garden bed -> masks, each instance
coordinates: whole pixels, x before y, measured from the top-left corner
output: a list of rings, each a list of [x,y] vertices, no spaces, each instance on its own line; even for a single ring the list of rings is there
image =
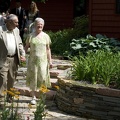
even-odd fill
[[[95,85],[89,84],[85,82],[76,81],[63,79],[64,78],[58,78],[58,81],[59,89],[57,92],[56,99],[56,103],[59,109],[68,113],[80,116],[80,117],[91,118],[99,120],[119,120],[120,118],[120,90],[114,89],[97,84]]]

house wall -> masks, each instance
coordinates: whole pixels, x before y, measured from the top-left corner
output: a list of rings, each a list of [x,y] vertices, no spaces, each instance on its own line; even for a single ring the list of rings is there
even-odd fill
[[[73,0],[47,0],[45,4],[44,3],[36,2],[39,10],[40,10],[40,14],[41,16],[45,21],[45,25],[44,30],[53,30],[51,31],[63,30],[61,29],[72,27],[73,19]],[[22,6],[26,9],[30,8],[29,7],[30,1],[32,0],[21,0],[22,4]],[[12,9],[15,5],[15,0],[11,0],[11,7]]]
[[[120,38],[120,14],[116,14],[116,0],[89,0],[89,14],[90,24],[89,28],[90,34],[95,35],[98,33],[103,34],[101,35],[106,35],[108,37]]]

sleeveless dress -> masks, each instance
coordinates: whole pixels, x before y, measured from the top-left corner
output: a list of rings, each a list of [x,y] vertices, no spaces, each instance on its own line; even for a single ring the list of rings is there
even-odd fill
[[[29,13],[28,16],[29,17],[28,24],[28,29],[29,31],[27,32],[31,33],[34,32],[33,22],[35,14]]]
[[[50,79],[49,68],[48,61],[47,57],[46,44],[50,44],[51,42],[50,38],[46,33],[42,32],[42,36],[39,38],[38,39],[35,35],[34,37],[34,33],[31,33],[29,37],[29,39],[27,39],[26,43],[26,45],[28,41],[30,44],[30,54],[28,60],[27,75],[26,80],[26,84],[33,90],[37,90],[38,87],[39,89],[41,85],[45,85],[47,87],[51,87]]]

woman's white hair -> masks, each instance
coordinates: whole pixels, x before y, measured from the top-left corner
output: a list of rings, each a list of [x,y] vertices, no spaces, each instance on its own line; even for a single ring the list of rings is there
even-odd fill
[[[34,24],[41,22],[43,25],[45,24],[44,19],[40,18],[36,18],[34,22]]]

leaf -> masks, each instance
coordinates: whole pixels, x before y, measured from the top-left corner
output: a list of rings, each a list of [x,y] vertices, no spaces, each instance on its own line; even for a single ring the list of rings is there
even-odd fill
[[[88,39],[92,40],[97,39],[95,37],[89,34],[85,37]]]
[[[99,39],[104,37],[104,36],[100,34],[96,34],[96,37],[99,38]]]
[[[88,45],[95,47],[98,47],[92,42]]]
[[[81,44],[76,44],[78,45],[71,47],[75,50],[82,48]]]

